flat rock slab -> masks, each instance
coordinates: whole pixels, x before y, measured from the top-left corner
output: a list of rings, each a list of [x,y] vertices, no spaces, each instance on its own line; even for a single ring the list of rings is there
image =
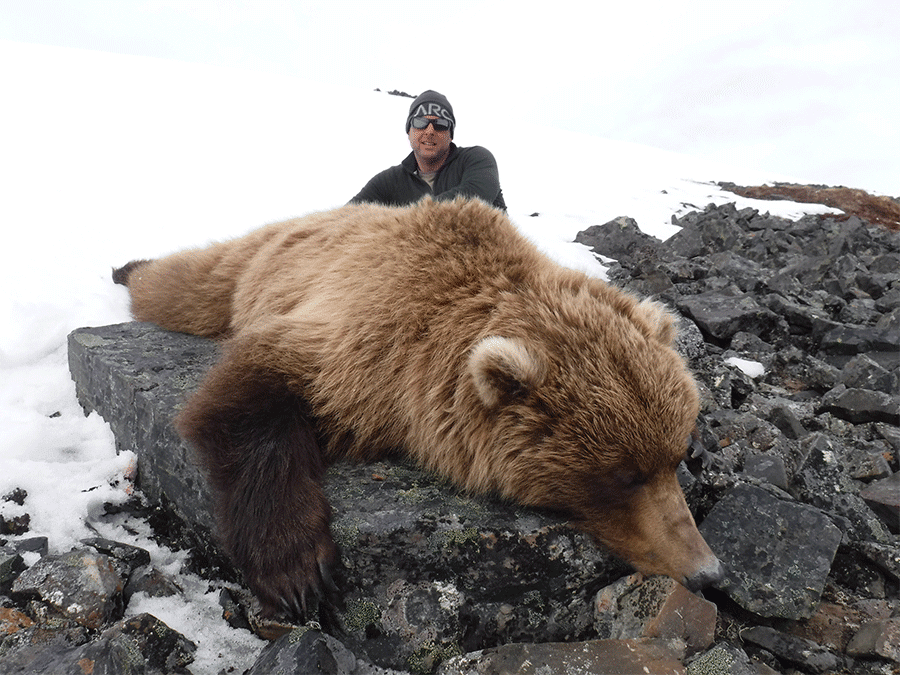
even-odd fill
[[[685,671],[681,663],[684,652],[665,640],[594,640],[578,643],[510,644],[450,659],[439,668],[438,675],[480,675],[484,673],[589,673],[593,675],[620,675],[630,673],[650,675],[682,675]]]
[[[729,295],[717,292],[710,292],[682,298],[678,301],[678,308],[689,316],[707,334],[718,340],[727,340],[740,331],[761,335],[768,333],[775,324],[776,318],[772,312],[758,304],[750,294]]]
[[[460,653],[478,648],[479,640],[507,641],[581,639],[591,629],[591,595],[628,571],[627,567],[567,525],[561,517],[488,498],[471,498],[401,460],[366,464],[337,463],[328,469],[324,487],[334,510],[333,533],[342,550],[344,593],[348,609],[343,617],[353,650],[387,667],[405,667],[407,663],[393,663],[401,637],[387,624],[391,602],[390,586],[400,579],[411,585],[431,584],[437,594],[449,594],[474,612],[479,634],[472,643],[452,645],[463,636],[446,636],[448,647]],[[171,423],[183,401],[217,357],[215,342],[135,322],[74,331],[69,337],[69,362],[79,401],[87,411],[96,410],[110,424],[119,449],[137,453],[140,489],[152,502],[162,505],[189,527],[193,547],[215,553],[214,527],[205,480],[194,464],[192,451],[178,438]]]
[[[166,332],[146,323],[128,323],[96,328],[78,329],[68,336],[68,356],[70,372],[75,382],[78,400],[86,412],[96,411],[108,422],[115,437],[117,449],[135,452],[138,458],[140,488],[153,503],[159,504],[195,528],[201,540],[209,540],[214,526],[209,495],[204,479],[194,462],[192,451],[182,443],[172,425],[172,419],[188,394],[216,359],[216,348],[213,342],[192,336]]]
[[[759,646],[774,654],[780,659],[798,667],[802,672],[819,673],[833,671],[837,663],[835,656],[825,648],[813,642],[786,634],[766,626],[755,626],[741,632],[741,638],[745,641]]]
[[[841,532],[826,515],[814,507],[782,500],[762,488],[742,484],[736,486],[715,505],[699,529],[713,550],[717,551],[726,569],[726,577],[718,586],[744,608],[762,616],[792,619],[808,618],[813,614],[820,599],[829,570],[842,538]]]
[[[826,394],[823,398],[821,407],[823,412],[829,412],[854,424],[860,424],[872,422],[881,422],[896,426],[900,425],[900,396],[895,396],[884,392],[861,389],[850,389],[843,387],[839,387]]]

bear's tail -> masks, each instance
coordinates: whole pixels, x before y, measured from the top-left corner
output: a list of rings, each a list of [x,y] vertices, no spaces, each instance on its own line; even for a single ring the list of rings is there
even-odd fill
[[[144,259],[140,259],[138,260],[132,260],[125,265],[119,268],[113,268],[112,275],[113,282],[117,284],[128,286],[128,279],[132,272],[151,261]]]

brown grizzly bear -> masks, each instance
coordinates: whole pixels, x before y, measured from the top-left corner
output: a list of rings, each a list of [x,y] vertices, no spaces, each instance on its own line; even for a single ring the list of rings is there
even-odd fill
[[[334,587],[329,573],[338,556],[330,531],[330,508],[320,485],[326,463],[337,457],[371,460],[398,449],[465,489],[568,512],[579,526],[644,572],[667,574],[694,590],[722,577],[721,565],[699,534],[675,476],[699,412],[696,385],[673,346],[673,320],[657,303],[638,300],[603,282],[552,263],[518,232],[504,213],[478,201],[435,202],[428,198],[409,208],[355,205],[263,227],[242,238],[149,261],[135,261],[114,272],[115,281],[128,284],[134,317],[172,330],[225,339],[223,353],[175,422],[180,433],[195,446],[209,478],[224,543],[267,610],[286,609],[305,615],[307,593]]]

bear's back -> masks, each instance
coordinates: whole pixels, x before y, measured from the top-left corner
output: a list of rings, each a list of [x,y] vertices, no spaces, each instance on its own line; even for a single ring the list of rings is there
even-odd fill
[[[310,317],[320,311],[328,314],[327,322],[345,322],[345,326],[370,324],[380,317],[393,325],[394,340],[404,340],[403,316],[413,317],[416,324],[438,312],[474,307],[501,292],[519,289],[545,266],[556,267],[516,230],[504,213],[477,200],[437,202],[427,198],[415,206],[395,208],[369,204],[355,205],[270,226],[275,234],[250,258],[236,289],[234,328],[239,329],[269,315],[299,311]]]

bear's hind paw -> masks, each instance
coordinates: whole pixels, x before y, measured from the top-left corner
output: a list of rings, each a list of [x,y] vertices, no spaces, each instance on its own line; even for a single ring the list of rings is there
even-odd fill
[[[261,604],[260,615],[266,618],[284,617],[295,624],[317,619],[326,631],[333,634],[342,632],[338,616],[344,609],[343,599],[338,584],[334,578],[340,567],[339,556],[335,553],[308,566],[301,564],[291,572],[285,572],[274,579],[270,577],[266,582],[259,582],[250,584]]]

